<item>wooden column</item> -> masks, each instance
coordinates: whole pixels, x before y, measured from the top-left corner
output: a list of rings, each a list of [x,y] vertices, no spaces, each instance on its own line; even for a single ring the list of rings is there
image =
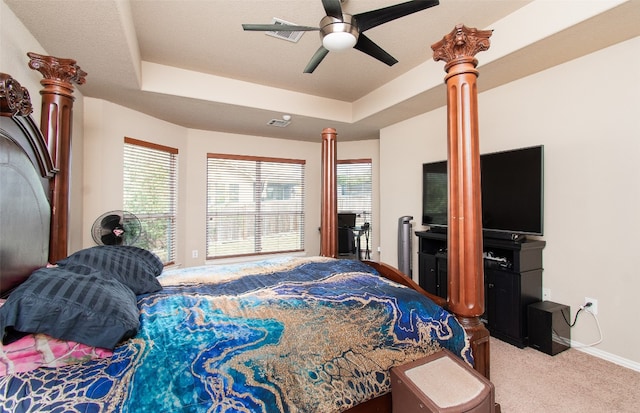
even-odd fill
[[[67,256],[68,234],[69,195],[71,152],[73,93],[74,88],[72,83],[84,84],[86,73],[79,68],[74,60],[41,55],[29,52],[29,67],[40,72],[44,78],[40,82],[44,88],[39,92],[42,96],[41,129],[46,141],[57,172],[53,179],[51,187],[52,213],[50,237],[49,262],[53,263]]]
[[[337,258],[337,161],[337,155],[336,144],[337,133],[335,129],[331,128],[325,128],[322,132],[322,193],[321,216],[321,247],[320,256]]]
[[[460,24],[439,42],[432,45],[435,61],[445,60],[448,116],[448,175],[449,179],[448,234],[448,301],[449,309],[454,312],[471,337],[472,349],[474,354],[484,353],[485,357],[480,357],[481,360],[489,360],[489,333],[478,317],[484,313],[484,284],[480,162],[478,135],[477,80],[478,74],[476,68],[478,61],[473,57],[476,53],[488,49],[491,31],[480,31],[468,28]],[[475,366],[485,377],[489,378],[489,366],[487,362],[485,366]]]

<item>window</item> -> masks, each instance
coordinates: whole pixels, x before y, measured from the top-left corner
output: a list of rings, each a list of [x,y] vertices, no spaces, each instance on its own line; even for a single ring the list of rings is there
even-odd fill
[[[125,210],[134,214],[141,220],[143,231],[135,245],[153,252],[158,255],[165,265],[175,263],[176,253],[177,190],[177,173],[178,149],[163,146],[125,137],[124,154],[124,186],[123,206]]]
[[[370,228],[372,208],[372,164],[371,159],[355,159],[353,160],[337,160],[337,196],[338,212],[347,212],[356,213],[356,227],[362,228],[369,224],[369,229],[365,231],[360,231],[361,258],[370,259],[370,247],[371,243],[370,234]]]
[[[247,255],[252,255],[298,251],[304,251],[304,174],[305,160],[299,160],[216,154],[208,154],[207,173],[207,259]]]

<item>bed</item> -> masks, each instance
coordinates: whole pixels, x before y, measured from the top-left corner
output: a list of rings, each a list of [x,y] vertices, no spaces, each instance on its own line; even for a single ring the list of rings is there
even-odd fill
[[[0,353],[0,411],[35,411],[238,412],[293,412],[297,411],[348,412],[390,412],[389,370],[445,348],[489,377],[488,334],[477,317],[482,314],[482,294],[477,292],[478,272],[454,271],[455,292],[449,302],[429,295],[407,276],[383,263],[337,259],[337,217],[335,188],[336,130],[329,128],[322,131],[323,191],[320,257],[288,257],[230,266],[210,266],[165,271],[156,256],[135,247],[92,247],[66,255],[65,217],[55,219],[67,197],[70,110],[56,111],[44,106],[72,108],[72,82],[82,81],[83,74],[72,60],[32,55],[31,67],[56,78],[56,82],[44,81],[42,125],[56,125],[40,131],[31,118],[30,94],[10,75],[0,74],[0,153],[1,227],[7,236],[0,237],[0,292],[6,299],[0,309],[0,320],[6,344]],[[40,358],[22,370],[17,369],[7,349],[19,342]],[[470,229],[452,235],[454,250]],[[54,73],[41,67],[43,63],[67,67]],[[457,260],[463,269],[473,265]],[[455,45],[455,30],[449,43]]]

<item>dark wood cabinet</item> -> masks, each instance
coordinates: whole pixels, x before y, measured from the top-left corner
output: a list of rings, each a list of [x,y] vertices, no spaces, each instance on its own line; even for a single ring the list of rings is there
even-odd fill
[[[527,306],[542,300],[542,251],[546,244],[543,240],[533,240],[515,241],[503,239],[485,238],[483,242],[485,258],[484,263],[485,293],[485,313],[481,316],[492,336],[520,347],[527,346]],[[419,238],[418,260],[419,264],[419,285],[431,293],[447,299],[447,237],[445,233],[421,231],[415,233]]]

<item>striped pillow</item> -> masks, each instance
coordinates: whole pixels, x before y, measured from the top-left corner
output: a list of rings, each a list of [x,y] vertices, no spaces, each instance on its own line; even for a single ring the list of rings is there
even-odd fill
[[[151,252],[144,249],[132,246],[97,246],[81,250],[56,263],[62,267],[80,264],[91,268],[119,281],[130,288],[137,295],[160,291],[162,287],[156,278],[163,270],[163,265],[159,258]]]
[[[42,333],[58,339],[73,341],[91,346],[113,349],[118,342],[135,335],[139,327],[139,314],[135,295],[130,289],[116,280],[105,276],[97,271],[87,274],[72,272],[62,267],[39,268],[10,295],[5,303],[0,309],[0,331],[3,335],[3,341],[6,345],[12,336],[20,337],[11,333],[15,331],[23,333]]]

